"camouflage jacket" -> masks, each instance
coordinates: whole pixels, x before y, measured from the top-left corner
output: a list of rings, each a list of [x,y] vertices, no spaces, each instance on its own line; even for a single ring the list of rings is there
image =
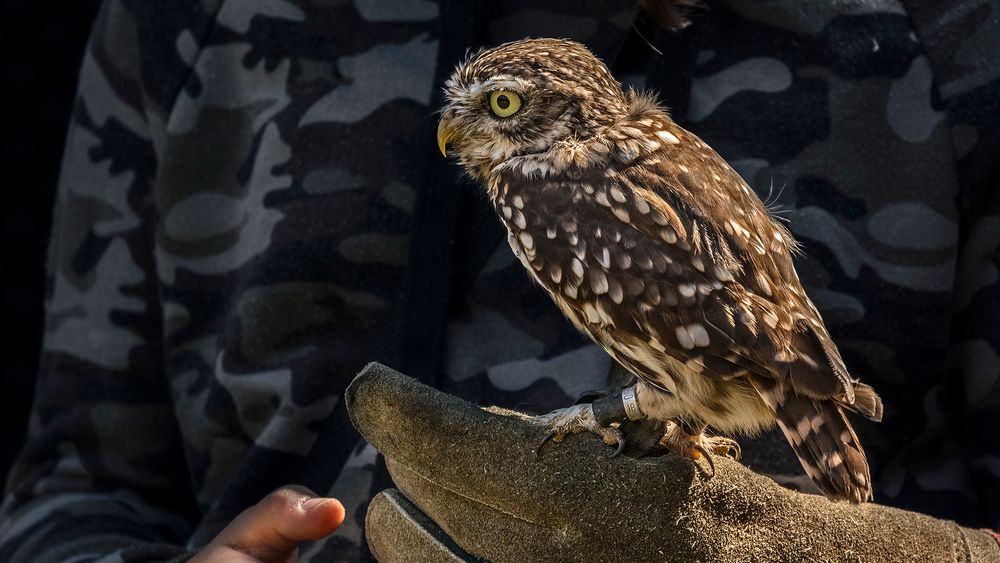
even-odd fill
[[[499,3],[359,0],[335,3],[312,0],[157,2],[107,0],[85,55],[64,161],[53,226],[46,339],[27,446],[9,477],[0,527],[0,561],[143,561],[183,558],[213,537],[233,516],[279,485],[297,482],[344,500],[349,520],[332,538],[304,548],[303,558],[356,560],[366,557],[361,527],[367,498],[388,482],[373,449],[359,442],[346,417],[341,392],[361,366],[376,359],[472,400],[539,412],[569,404],[580,391],[602,386],[610,360],[571,327],[515,262],[484,199],[435,153],[434,130],[440,82],[469,47],[529,36],[564,36],[586,42],[628,83],[657,90],[677,120],[716,147],[774,207],[805,246],[798,270],[854,373],[876,387],[887,405],[884,423],[858,425],[875,471],[876,500],[979,526],[1000,526],[1000,8],[979,0],[946,8],[940,2],[880,0],[802,4],[796,0],[712,2],[686,31],[669,36],[616,2],[536,0]],[[795,485],[798,467],[779,434],[744,443],[752,467]]]

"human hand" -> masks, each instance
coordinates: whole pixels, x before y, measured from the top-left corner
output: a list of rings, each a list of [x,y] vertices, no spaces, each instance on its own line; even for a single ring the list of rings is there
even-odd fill
[[[303,486],[285,486],[274,491],[255,505],[246,509],[189,561],[196,563],[281,563],[297,561],[299,542],[318,540],[334,532],[344,520],[345,509],[337,499],[319,497]]]
[[[990,535],[926,516],[875,504],[834,503],[822,497],[791,491],[731,460],[716,456],[714,477],[705,463],[669,455],[653,458],[609,457],[613,450],[588,434],[573,435],[534,454],[546,431],[513,412],[488,411],[432,389],[383,366],[371,364],[358,377],[347,390],[348,408],[356,427],[383,455],[400,491],[389,490],[373,499],[366,520],[366,535],[373,554],[381,560],[457,561],[478,557],[496,561],[595,560],[672,560],[741,561],[745,560],[986,561],[1000,557],[1000,549]]]

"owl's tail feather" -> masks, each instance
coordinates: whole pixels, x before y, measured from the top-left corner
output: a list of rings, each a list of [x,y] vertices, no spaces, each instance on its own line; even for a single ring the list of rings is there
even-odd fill
[[[852,405],[843,404],[843,406],[873,421],[878,422],[882,420],[883,414],[883,405],[881,399],[870,386],[859,382],[854,382],[855,400]]]
[[[833,400],[815,399],[799,395],[779,385],[774,385],[769,388],[758,388],[762,398],[774,412],[779,426],[796,454],[806,473],[828,498],[859,503],[872,500],[872,490],[869,466],[863,449],[841,406]]]

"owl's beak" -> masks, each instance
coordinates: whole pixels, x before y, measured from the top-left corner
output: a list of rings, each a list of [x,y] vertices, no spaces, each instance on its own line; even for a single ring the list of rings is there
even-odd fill
[[[444,113],[440,119],[437,131],[437,140],[439,149],[443,156],[447,157],[447,144],[456,137],[457,132],[453,126],[453,120],[450,113]]]

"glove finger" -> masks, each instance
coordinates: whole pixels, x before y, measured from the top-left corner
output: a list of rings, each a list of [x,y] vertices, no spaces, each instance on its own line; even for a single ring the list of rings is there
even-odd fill
[[[472,563],[480,560],[464,552],[458,545],[425,514],[400,492],[394,489],[389,489],[378,494],[369,504],[365,522],[365,534],[370,549],[376,560],[382,563],[421,561],[432,563]]]
[[[577,530],[565,525],[560,532],[549,522],[539,523],[499,509],[480,500],[456,493],[423,477],[411,469],[387,457],[386,462],[397,486],[422,509],[432,516],[455,540],[469,551],[480,555],[492,561],[542,561],[566,559],[566,554],[573,552],[572,546],[580,542]],[[557,542],[552,539],[562,536]]]

